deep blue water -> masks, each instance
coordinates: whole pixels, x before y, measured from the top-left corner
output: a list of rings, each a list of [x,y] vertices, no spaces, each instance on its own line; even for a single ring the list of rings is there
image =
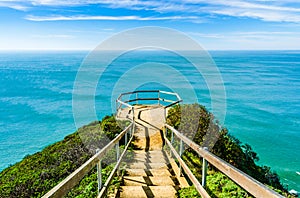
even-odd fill
[[[280,175],[283,183],[288,184],[288,188],[300,191],[300,134],[299,130],[300,120],[300,51],[213,51],[211,54],[221,73],[226,91],[227,109],[225,124],[231,134],[239,138],[242,142],[250,144],[259,155],[260,159],[259,163],[270,166]],[[46,146],[61,139],[76,130],[72,112],[72,99],[73,87],[77,71],[88,52],[0,52],[0,170],[22,159],[25,155],[34,153],[41,150]],[[94,97],[96,110],[99,119],[105,115],[113,113],[110,97],[114,87],[115,82],[122,78],[123,72],[134,65],[146,62],[160,62],[171,65],[181,72],[194,87],[199,101],[210,109],[210,98],[205,81],[195,74],[192,66],[186,63],[184,59],[168,53],[158,53],[149,51],[124,55],[110,65],[101,79]],[[167,75],[161,70],[158,80],[167,78],[184,90],[186,85],[178,80],[177,76]],[[82,124],[92,121],[93,117],[89,115],[83,115]],[[126,81],[130,82],[143,81],[142,75]],[[158,88],[152,83],[147,83],[145,88]],[[194,102],[186,95],[186,103]],[[84,100],[89,100],[90,96],[80,98]]]

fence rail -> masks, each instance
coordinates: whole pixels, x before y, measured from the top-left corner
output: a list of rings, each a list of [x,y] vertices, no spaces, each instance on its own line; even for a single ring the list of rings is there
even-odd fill
[[[182,148],[184,143],[194,150],[198,154],[206,161],[223,173],[252,195],[256,197],[261,197],[276,198],[280,197],[283,198],[283,196],[272,190],[268,188],[264,185],[258,181],[221,159],[197,144],[169,125],[165,123],[164,128],[164,132],[167,145],[171,148],[171,150],[183,168],[187,172],[185,172],[195,186],[198,192],[204,197],[208,197],[207,193],[203,192],[203,187],[205,187],[205,182],[202,182],[202,186],[200,186],[198,181],[195,181],[193,174],[191,174],[190,170],[185,167],[186,165],[181,158],[182,151],[181,149],[180,154],[175,154],[176,150],[174,149],[172,145],[167,138],[168,129],[172,133],[171,137],[177,136],[179,138],[181,147]],[[206,175],[205,170],[203,175],[202,173],[202,181],[206,181]],[[203,169],[206,169],[206,166],[203,166]]]
[[[113,147],[117,145],[117,149],[119,149],[118,145],[121,139],[128,134],[130,134],[130,140],[131,140],[133,136],[134,124],[132,123],[127,127],[115,138],[108,144],[93,156],[90,159],[77,169],[61,182],[44,195],[43,198],[53,197],[54,198],[60,198],[67,194],[85,175],[91,171],[91,169],[101,162],[101,160]],[[125,148],[123,154],[119,157],[117,157],[117,164],[116,168],[112,171],[104,186],[102,186],[102,178],[98,176],[98,178],[99,186],[101,191],[105,192],[106,189],[117,169],[127,148],[130,143],[130,141],[129,140]],[[98,195],[101,197],[104,193]],[[99,166],[101,172],[101,165],[100,167]]]

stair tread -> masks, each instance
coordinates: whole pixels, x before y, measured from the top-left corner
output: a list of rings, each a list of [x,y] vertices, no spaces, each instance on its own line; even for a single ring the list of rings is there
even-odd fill
[[[132,152],[134,153],[132,154],[137,155],[151,155],[149,156],[154,155],[160,155],[164,156],[165,155],[164,151],[158,150],[152,150],[148,151],[142,150],[136,150]]]
[[[168,169],[168,167],[166,163],[159,162],[153,163],[141,162],[138,162],[134,163],[128,163],[127,166],[132,169]]]
[[[131,160],[129,160],[129,164],[131,161],[131,163],[140,162],[155,163],[169,163],[169,161],[165,158],[148,158],[140,157],[136,157]]]
[[[159,175],[164,176],[171,176],[171,174],[169,170],[165,169],[126,169],[126,174],[130,176],[161,176]]]
[[[125,186],[165,186],[169,185],[174,186],[177,184],[174,181],[175,177],[169,176],[124,176],[123,178],[123,182]]]
[[[120,189],[120,197],[123,198],[139,198],[150,197],[169,198],[176,197],[176,189],[172,186],[121,186]]]

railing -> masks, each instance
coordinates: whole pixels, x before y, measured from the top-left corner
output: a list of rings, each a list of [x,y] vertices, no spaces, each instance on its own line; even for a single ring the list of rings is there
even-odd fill
[[[269,197],[267,198],[284,197],[276,192],[268,188],[264,185],[258,181],[236,168],[213,154],[206,149],[201,147],[178,131],[172,127],[165,123],[164,128],[164,137],[166,144],[170,149],[170,150],[177,160],[180,166],[180,170],[183,169],[183,170],[189,178],[201,196],[205,198],[209,198],[209,196],[205,189],[206,181],[206,177],[207,161],[216,168],[235,182],[245,190],[255,197]],[[202,177],[202,185],[198,180],[193,174],[181,157],[183,153],[184,144],[185,144],[194,150],[197,154],[203,158]],[[174,141],[174,135],[180,140],[179,155],[176,150],[172,144]],[[171,141],[167,138],[169,131],[170,133]]]
[[[120,94],[116,101],[116,112],[118,113],[122,108],[124,106],[131,109],[132,113],[132,117],[128,117],[129,120],[133,121],[134,119],[134,105],[137,105],[139,101],[157,101],[157,105],[161,105],[161,102],[169,103],[167,105],[163,105],[165,109],[166,109],[183,101],[182,100],[181,98],[177,93],[164,91],[160,90],[136,90],[138,91],[129,92]],[[162,94],[175,96],[177,100],[173,100],[162,97]],[[140,97],[142,93],[143,93],[153,94],[151,93],[157,94],[153,97]],[[126,96],[129,98],[124,100],[124,96]],[[130,103],[135,103],[133,104],[128,104]],[[165,110],[165,115],[167,111]],[[133,98],[130,97],[134,96],[133,97]]]
[[[127,127],[115,138],[86,162],[61,182],[44,195],[43,198],[53,197],[56,198],[60,198],[67,194],[74,186],[80,182],[80,180],[96,166],[97,166],[98,188],[98,197],[103,197],[105,194],[109,185],[119,168],[121,161],[124,156],[133,137],[134,129],[134,124],[132,123]],[[108,152],[114,147],[116,148],[117,162],[109,176],[106,181],[104,185],[102,185],[102,177],[101,170],[102,168],[101,161]],[[120,156],[119,142],[124,136],[125,148]],[[129,135],[129,142],[128,140]]]

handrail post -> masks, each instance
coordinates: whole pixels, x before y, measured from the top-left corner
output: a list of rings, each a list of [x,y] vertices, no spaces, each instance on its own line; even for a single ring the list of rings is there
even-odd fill
[[[131,136],[132,138],[134,131],[134,126],[135,128],[134,123],[133,121],[129,134],[131,139]]]
[[[171,135],[171,143],[173,146],[174,142],[174,133],[171,129],[170,131]],[[172,156],[172,152],[170,152],[171,158]],[[166,129],[167,130],[168,130],[167,126]]]
[[[134,124],[135,121],[134,108],[133,105],[131,111],[132,109],[132,120]]]
[[[99,194],[102,187],[102,164],[100,159],[97,164],[97,173],[98,187],[98,194]],[[98,153],[100,150],[101,149],[96,149],[96,153]]]
[[[180,139],[180,149],[179,153],[180,157],[182,156],[183,152],[183,144],[184,144],[182,139]],[[182,168],[180,163],[180,167],[178,168],[180,168],[179,173],[180,176],[182,172]]]
[[[117,142],[116,145],[116,157],[118,161],[119,159],[119,142]]]
[[[134,106],[132,106],[132,111],[133,115],[132,120],[132,128],[131,135],[133,135],[135,130],[135,115],[133,114],[135,114],[134,110]]]
[[[128,137],[126,136],[128,136],[128,132],[126,132],[125,136],[125,140],[123,141],[125,141],[124,145],[126,146],[128,141]]]
[[[167,144],[166,143],[168,139],[168,129],[164,124],[163,128],[165,143],[166,146]],[[169,154],[170,158],[172,158],[172,155],[171,148]]]
[[[120,154],[119,147],[119,140],[116,144],[116,161],[118,162]],[[117,171],[117,175],[119,175],[119,168]]]
[[[181,157],[183,153],[183,140],[181,138],[180,143],[180,150],[179,153]]]
[[[202,169],[202,186],[205,187],[206,186],[206,182],[207,170],[207,162],[205,158],[203,156]],[[208,148],[206,147],[204,147],[204,150],[208,150]]]

